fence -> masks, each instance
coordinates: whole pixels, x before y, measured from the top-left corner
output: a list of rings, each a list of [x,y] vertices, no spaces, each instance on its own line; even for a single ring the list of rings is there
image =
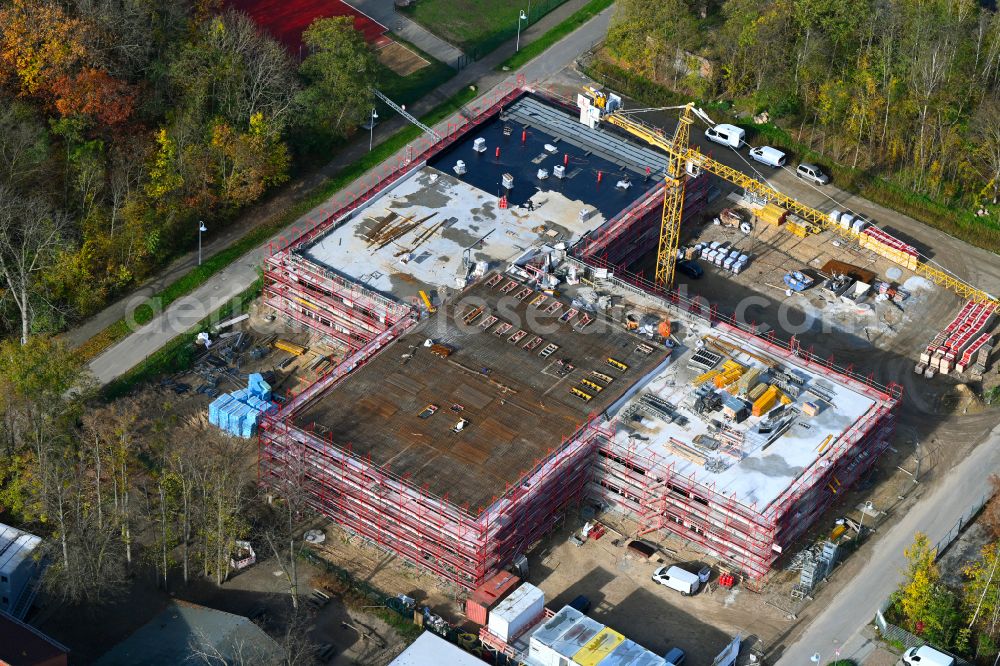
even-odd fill
[[[975,517],[982,509],[992,496],[992,493],[987,493],[967,511],[963,515],[942,539],[937,542],[935,546],[938,558],[943,552],[958,536],[961,532]]]
[[[875,624],[884,640],[897,645],[901,645],[905,649],[920,647],[929,644],[925,640],[888,621],[885,616],[885,611],[892,605],[892,596],[882,602],[875,616]],[[971,663],[936,646],[931,646],[936,650],[946,653],[954,657],[956,666],[975,666]]]

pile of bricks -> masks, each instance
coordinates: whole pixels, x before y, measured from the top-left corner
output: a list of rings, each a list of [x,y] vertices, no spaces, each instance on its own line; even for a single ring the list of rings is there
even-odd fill
[[[916,368],[916,372],[921,373],[937,371],[946,374],[954,369],[961,373],[971,364],[973,355],[981,349],[988,348],[992,335],[986,331],[993,323],[995,316],[994,306],[987,303],[968,301],[947,327],[937,334],[920,356],[920,362]]]

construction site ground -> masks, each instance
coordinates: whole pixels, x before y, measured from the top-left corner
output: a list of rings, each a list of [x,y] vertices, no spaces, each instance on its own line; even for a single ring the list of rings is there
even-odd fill
[[[892,447],[857,488],[844,495],[810,533],[811,538],[826,534],[837,516],[846,514],[858,519],[858,505],[870,500],[879,514],[872,524],[877,528],[889,525],[1000,422],[997,410],[988,409],[956,387],[968,379],[949,376],[926,380],[912,373],[917,353],[960,308],[959,297],[938,288],[915,290],[901,312],[884,311],[873,326],[853,324],[850,311],[840,318],[855,331],[807,332],[797,335],[805,348],[812,345],[817,354],[834,354],[841,365],[853,363],[858,371],[871,372],[876,381],[901,383],[905,391],[896,437]],[[734,630],[759,637],[765,645],[778,641],[790,644],[797,624],[785,616],[809,617],[865,564],[864,554],[849,557],[834,573],[832,582],[814,591],[815,600],[792,604],[787,593],[798,573],[777,571],[762,596],[739,587],[733,595],[719,591],[687,598],[649,581],[654,565],[625,559],[624,548],[611,546],[611,533],[578,549],[566,540],[581,521],[568,518],[566,525],[529,554],[533,580],[545,590],[550,607],[584,593],[595,603],[593,615],[655,651],[675,643],[691,651],[692,664],[709,663]],[[689,290],[729,310],[751,295],[765,298],[749,309],[745,319],[770,324],[781,338],[789,337],[777,320],[778,306],[787,299],[800,304],[797,313],[808,307],[819,308],[810,292],[785,297],[782,278],[786,271],[824,264],[826,256],[871,269],[884,278],[886,267],[833,244],[829,232],[802,240],[780,229],[765,227],[740,242],[755,255],[749,269],[737,277],[710,266],[701,280],[689,281]],[[451,621],[461,620],[456,590],[364,542],[348,541],[339,528],[327,527],[326,556],[387,593],[406,592]],[[983,252],[903,216],[841,192],[830,193],[880,223],[901,229],[933,253],[935,260],[990,292],[1000,292],[1000,263],[983,261]],[[308,368],[319,358],[311,353],[279,368],[292,355],[272,349],[259,362],[243,358],[238,373],[277,369],[276,389],[295,389],[315,373]],[[310,336],[279,321],[269,321],[255,303],[250,321],[242,324],[262,341],[273,335],[307,346]],[[189,389],[168,398],[194,418],[202,418],[211,397]],[[684,245],[696,240],[739,240],[741,232],[710,225],[687,228]],[[194,389],[207,382],[203,370],[179,374],[148,399],[160,400],[180,382]],[[809,203],[810,189],[784,174],[778,175],[782,191]],[[584,78],[571,69],[556,76],[556,86],[575,93]],[[217,387],[227,391],[245,387],[222,377]],[[997,385],[996,369],[991,367],[981,387]],[[730,202],[718,198],[712,212]],[[787,317],[793,324],[803,321],[792,313]],[[338,352],[321,348],[320,355]],[[982,388],[973,381],[972,392]]]

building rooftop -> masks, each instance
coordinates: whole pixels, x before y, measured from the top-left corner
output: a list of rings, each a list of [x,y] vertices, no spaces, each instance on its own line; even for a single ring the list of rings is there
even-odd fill
[[[424,631],[407,649],[392,661],[389,666],[481,666],[483,661],[430,631]]]
[[[712,485],[719,495],[732,496],[743,505],[761,510],[771,504],[805,471],[835,447],[840,437],[880,403],[878,399],[824,375],[770,354],[750,341],[696,325],[697,334],[686,335],[685,346],[676,347],[671,362],[628,400],[615,405],[615,440],[624,450],[632,446],[637,456],[656,460],[663,466],[672,465],[677,474],[687,476],[704,485]],[[706,370],[689,363],[700,350],[693,343],[699,340],[707,342],[704,348],[724,359],[735,361],[745,368],[744,376],[757,369],[761,384],[772,384],[783,376],[790,389],[781,392],[791,400],[784,406],[777,400],[772,411],[753,417],[750,398],[736,398],[724,389],[716,388],[713,377],[699,384],[701,394],[715,393],[721,400],[721,410],[699,412],[695,403],[699,394],[698,380]],[[740,423],[726,414],[744,407],[746,418]],[[662,417],[664,404],[672,420]],[[728,386],[738,388],[738,380]],[[815,406],[819,413],[809,415]]]
[[[172,666],[202,660],[196,652],[207,654],[213,663],[249,663],[262,664],[279,663],[283,655],[281,647],[248,618],[186,602],[175,601],[149,622],[96,661],[97,666],[131,666],[138,663],[150,666]]]
[[[68,648],[37,629],[19,620],[6,612],[0,611],[0,663],[12,666],[34,666],[38,664],[54,665],[66,663],[66,656],[69,652]]]
[[[495,264],[515,259],[526,250],[542,243],[573,243],[633,203],[656,184],[667,160],[663,154],[606,130],[590,130],[569,113],[527,95],[444,150],[300,251],[307,259],[376,290],[404,300],[417,296],[417,292],[455,286],[456,275],[465,273],[463,259],[467,249],[470,260]],[[514,177],[511,189],[502,187],[505,174]],[[554,177],[556,166],[565,166],[565,178]],[[454,167],[462,159],[467,172],[457,174]],[[482,153],[475,150],[476,140],[484,140]],[[500,195],[506,196],[507,208],[499,208]],[[548,178],[538,179],[539,169],[547,170]],[[627,180],[629,187],[617,186]]]
[[[537,460],[559,445],[594,414],[604,410],[666,359],[666,349],[652,346],[599,316],[576,311],[570,303],[528,288],[506,274],[491,273],[359,369],[298,414],[294,421],[302,428],[315,424],[316,432],[343,446],[350,444],[354,455],[371,456],[372,462],[438,495],[458,505],[486,506]],[[423,345],[428,338],[455,350],[444,359]],[[624,370],[607,365],[609,356],[623,363]],[[461,431],[452,430],[461,419],[468,421]],[[575,388],[592,397],[588,400],[570,391]],[[593,320],[580,328],[586,317]]]
[[[13,571],[26,559],[31,557],[33,551],[41,544],[41,538],[16,528],[0,523],[0,572],[8,573]]]

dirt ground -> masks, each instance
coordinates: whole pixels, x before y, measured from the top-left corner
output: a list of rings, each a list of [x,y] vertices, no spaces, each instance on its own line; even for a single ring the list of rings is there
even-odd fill
[[[182,585],[178,574],[169,593],[156,586],[153,572],[139,572],[125,596],[109,605],[78,608],[55,603],[44,604],[42,612],[30,622],[72,648],[70,664],[89,664],[148,622],[174,598],[243,616],[260,613],[257,621],[263,629],[280,643],[291,608],[287,585],[276,562],[266,558],[230,579],[220,587],[209,581],[195,579],[187,586]],[[349,606],[334,594],[333,600],[321,610],[308,609],[306,623],[309,639],[316,644],[330,643],[337,648],[337,657],[328,663],[334,666],[352,666],[356,664],[385,666],[406,647],[405,641],[385,622],[361,609]],[[321,571],[306,562],[299,561],[300,595],[309,595],[322,581]],[[355,628],[343,628],[342,621]],[[92,630],[100,625],[101,631]]]
[[[375,51],[379,61],[398,75],[405,77],[429,65],[428,61],[409,48],[396,41],[392,41]]]
[[[327,523],[324,528],[327,538],[323,544],[316,547],[317,551],[331,562],[347,570],[357,579],[368,583],[390,595],[402,593],[416,600],[418,606],[427,605],[449,622],[459,623],[465,620],[461,613],[463,607],[459,599],[465,596],[461,590],[426,572],[400,558],[377,547],[361,537],[351,534],[335,524]]]
[[[661,655],[675,645],[686,651],[691,664],[710,664],[737,632],[743,636],[746,651],[761,637],[769,638],[787,627],[789,622],[781,611],[767,604],[767,597],[747,590],[738,585],[731,590],[717,587],[717,567],[708,586],[689,597],[653,582],[650,576],[661,563],[639,560],[626,553],[626,538],[610,530],[598,540],[587,540],[582,547],[574,545],[568,538],[585,522],[577,516],[569,516],[563,528],[550,535],[534,550],[530,559],[529,580],[545,592],[547,606],[558,609],[583,594],[593,603],[589,615],[626,635],[630,639]],[[663,563],[712,563],[700,553],[673,539],[665,538],[660,543],[666,556]],[[634,528],[610,513],[598,518],[626,534]],[[646,535],[655,542],[657,535]]]

